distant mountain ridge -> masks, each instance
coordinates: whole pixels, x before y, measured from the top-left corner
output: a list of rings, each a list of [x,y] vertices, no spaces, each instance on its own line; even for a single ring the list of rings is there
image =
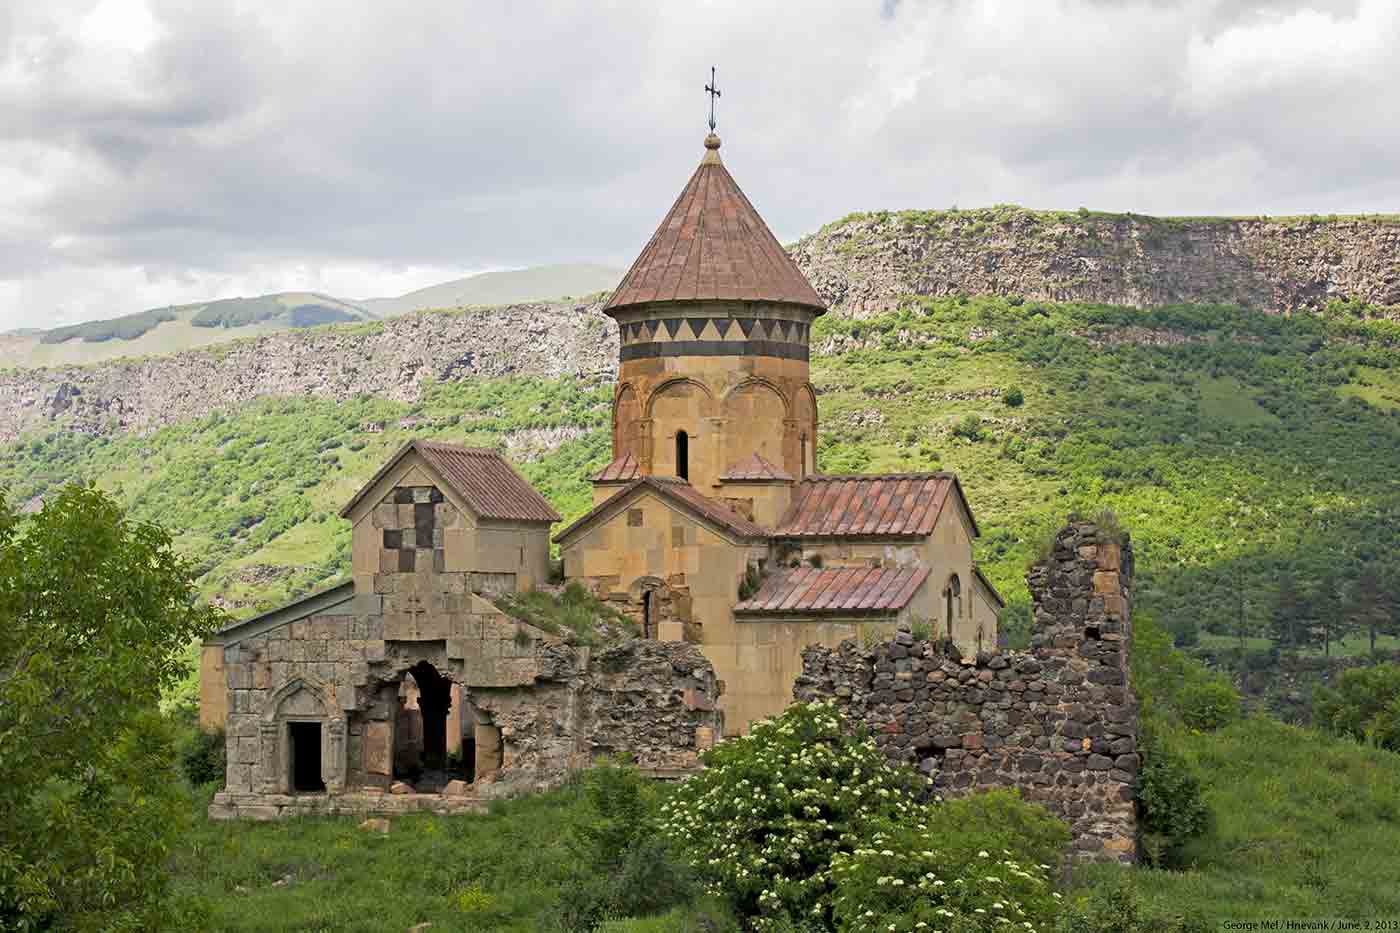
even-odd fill
[[[167,355],[236,339],[336,323],[364,322],[420,310],[474,306],[501,306],[591,295],[613,289],[621,277],[621,271],[601,265],[562,264],[479,274],[424,288],[397,297],[348,300],[313,292],[287,292],[162,307],[110,319],[80,323],[47,330],[26,328],[0,333],[0,366],[25,369],[45,366],[86,365],[118,358]]]
[[[483,273],[419,289],[394,298],[376,298],[361,300],[359,304],[377,315],[386,317],[422,309],[478,306],[507,305],[538,301],[584,297],[615,289],[622,276],[622,270],[596,264],[557,264]]]

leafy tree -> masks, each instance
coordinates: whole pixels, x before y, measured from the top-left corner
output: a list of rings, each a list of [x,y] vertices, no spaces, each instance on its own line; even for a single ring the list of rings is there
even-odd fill
[[[1382,585],[1380,577],[1373,565],[1368,564],[1361,572],[1352,589],[1348,609],[1348,617],[1351,623],[1369,634],[1370,650],[1375,653],[1377,634],[1393,634],[1397,631],[1396,608],[1392,595]]]
[[[1317,631],[1323,646],[1325,656],[1329,656],[1332,643],[1345,637],[1353,627],[1344,607],[1338,577],[1330,571],[1319,580],[1313,594],[1312,603]]]
[[[220,614],[191,599],[192,569],[159,526],[128,520],[114,502],[95,488],[70,485],[49,500],[37,514],[23,521],[0,501],[0,929],[138,929],[152,926],[163,902],[166,857],[187,807],[175,767],[171,731],[156,707],[163,690],[173,687],[185,673],[182,661],[188,643],[214,629]]]
[[[1285,573],[1280,578],[1270,619],[1270,634],[1275,643],[1282,649],[1295,649],[1309,646],[1312,637],[1310,625],[1311,607],[1291,574]]]
[[[1384,664],[1345,671],[1338,680],[1335,689],[1319,688],[1314,697],[1314,717],[1317,722],[1334,732],[1395,751],[1400,751],[1400,665]]]

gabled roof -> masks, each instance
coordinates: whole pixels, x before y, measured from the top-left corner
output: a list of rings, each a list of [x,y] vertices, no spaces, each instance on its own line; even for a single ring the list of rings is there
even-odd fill
[[[318,614],[342,614],[345,610],[341,608],[352,601],[354,596],[353,581],[347,579],[322,590],[316,591],[284,605],[253,617],[224,627],[206,638],[204,644],[215,645],[230,645],[278,627]]]
[[[727,171],[719,158],[720,139],[712,134],[706,140],[706,155],[662,222],[603,309],[606,314],[627,306],[652,302],[704,300],[736,300],[785,302],[807,306],[818,314],[824,313],[824,304]]]
[[[345,518],[375,486],[411,451],[415,452],[450,485],[452,491],[481,518],[491,520],[553,523],[562,519],[497,451],[414,439],[403,446],[384,465],[355,495],[339,513]]]
[[[976,579],[981,585],[996,604],[998,608],[1004,608],[1006,604],[1004,600],[994,586],[984,574],[979,566],[975,564],[973,566],[973,573]]]
[[[722,481],[741,482],[790,481],[794,478],[780,467],[773,464],[755,452],[749,459],[733,464],[718,478]]]
[[[607,464],[604,468],[591,477],[591,481],[600,483],[629,482],[641,476],[639,464],[635,457],[629,452]]]
[[[956,476],[951,473],[884,474],[832,476],[818,475],[806,477],[795,487],[793,502],[772,533],[774,537],[925,537],[931,533],[939,515],[950,496],[955,496],[971,521],[973,536],[980,534]]]
[[[735,614],[820,613],[883,613],[896,612],[906,607],[930,573],[925,567],[901,567],[822,569],[804,568],[776,573],[767,578],[753,597],[734,606]]]
[[[630,499],[643,490],[650,491],[702,520],[719,527],[733,536],[745,540],[765,539],[769,536],[766,530],[720,503],[701,494],[686,481],[676,478],[647,476],[634,480],[610,498],[555,535],[553,540],[558,543],[620,509]]]

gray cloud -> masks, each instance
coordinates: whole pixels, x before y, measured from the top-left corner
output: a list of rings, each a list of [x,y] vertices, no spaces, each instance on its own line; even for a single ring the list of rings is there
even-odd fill
[[[700,155],[708,65],[718,64],[725,160],[781,237],[794,237],[851,210],[1007,202],[1174,213],[1395,210],[1397,129],[1387,111],[1400,69],[1388,51],[1400,38],[1400,14],[1387,1],[1077,0],[1029,4],[966,0],[874,0],[859,4],[557,4],[428,1],[411,6],[300,1],[244,7],[168,0],[17,0],[0,9],[0,329],[117,314],[169,301],[310,285],[344,294],[446,273],[559,260],[631,261]]]

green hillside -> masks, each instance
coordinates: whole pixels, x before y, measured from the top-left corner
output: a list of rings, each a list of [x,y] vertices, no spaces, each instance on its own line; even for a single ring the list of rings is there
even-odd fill
[[[819,467],[828,472],[947,469],[960,473],[983,530],[978,557],[1024,621],[1023,571],[1047,529],[1072,510],[1112,509],[1133,532],[1143,570],[1138,604],[1173,630],[1230,627],[1241,611],[1252,625],[1263,625],[1282,574],[1306,588],[1343,587],[1368,563],[1394,584],[1394,534],[1400,520],[1400,326],[1337,310],[1328,316],[1287,318],[1216,305],[1147,310],[980,299],[921,300],[875,320],[822,319],[813,332],[813,378],[821,393]],[[609,387],[564,381],[516,380],[434,385],[415,406],[371,398],[342,403],[311,399],[268,401],[139,437],[92,438],[62,431],[0,447],[0,489],[19,503],[69,479],[90,479],[117,491],[137,515],[165,522],[207,569],[202,588],[240,614],[271,606],[338,575],[348,563],[349,529],[335,512],[409,435],[513,448],[532,429],[571,425],[583,434],[521,467],[569,520],[589,504],[586,474],[606,461]]]
[[[254,336],[284,329],[373,320],[377,316],[360,305],[317,293],[289,292],[242,298],[235,298],[153,309],[111,319],[81,323],[47,330],[18,331],[0,335],[0,350],[6,366],[27,367],[90,364],[121,357],[167,354],[227,341],[235,337]]]
[[[594,264],[558,264],[477,274],[424,288],[397,297],[365,299],[361,304],[376,314],[387,317],[424,309],[498,305],[584,296],[615,289],[623,274],[622,270]]]

